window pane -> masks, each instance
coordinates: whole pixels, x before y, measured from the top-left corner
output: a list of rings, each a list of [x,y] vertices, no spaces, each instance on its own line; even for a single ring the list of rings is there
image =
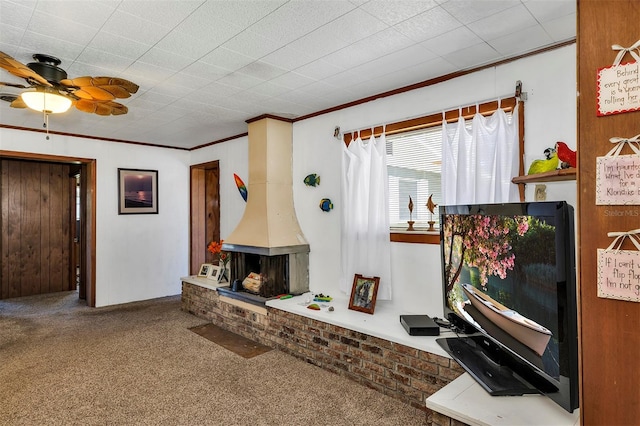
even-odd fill
[[[409,195],[413,201],[414,207],[411,217],[416,223],[414,227],[428,228],[427,221],[432,220],[438,223],[438,211],[437,206],[432,216],[426,206],[429,196],[433,194],[432,201],[439,205],[441,197],[441,126],[431,128],[387,136],[387,155],[390,199],[389,203],[391,227],[407,229],[409,217]]]

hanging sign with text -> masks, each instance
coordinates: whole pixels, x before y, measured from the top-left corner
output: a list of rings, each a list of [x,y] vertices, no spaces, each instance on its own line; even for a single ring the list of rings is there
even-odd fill
[[[598,273],[597,281],[598,297],[622,300],[636,302],[640,302],[640,229],[626,232],[609,232],[608,236],[616,238],[612,244],[606,249],[597,249],[597,269]],[[620,248],[625,239],[629,239],[635,246],[639,250],[621,250]]]
[[[597,165],[596,178],[596,205],[640,205],[640,156],[636,155],[623,155],[614,157],[597,157],[596,161]]]
[[[640,302],[640,251],[622,250],[610,250],[598,249],[598,297],[630,301],[636,302]]]
[[[618,52],[612,66],[599,69],[597,75],[597,116],[603,116],[640,110],[640,39],[631,46],[627,48],[614,44],[611,49]],[[631,55],[635,61],[622,64],[622,60],[627,54]]]
[[[597,108],[597,116],[603,116],[640,110],[640,62],[634,62],[621,65],[598,69]]]
[[[640,134],[629,138],[621,137],[613,137],[608,140],[615,146],[604,156],[596,158],[596,205],[640,205]],[[631,155],[620,155],[626,145],[635,153]]]

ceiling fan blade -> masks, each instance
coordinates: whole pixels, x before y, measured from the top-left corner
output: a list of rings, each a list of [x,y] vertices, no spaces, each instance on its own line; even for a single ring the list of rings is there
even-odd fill
[[[111,101],[100,101],[96,100],[78,99],[75,103],[77,109],[81,111],[89,113],[93,113],[104,116],[113,115],[122,115],[128,113],[128,108],[125,106],[119,103]]]
[[[115,99],[115,96],[109,92],[98,87],[90,86],[85,86],[80,89],[73,92],[73,94],[82,99],[90,100],[107,101]]]
[[[18,88],[25,89],[30,87],[24,85],[11,83],[5,82],[0,82],[0,86],[5,86]]]
[[[27,106],[22,99],[22,97],[18,96],[17,98],[10,103],[10,107],[15,108],[27,108]]]
[[[73,93],[79,97],[85,99],[109,100],[116,98],[128,98],[133,93],[137,92],[139,86],[125,79],[109,77],[90,77],[86,76],[73,79],[66,79],[59,82],[63,85],[71,89],[76,89]],[[105,94],[94,90],[97,88],[101,89],[113,95],[107,99]],[[78,93],[83,91],[86,93]]]
[[[5,53],[0,51],[0,66],[15,76],[29,80],[29,79],[34,80],[41,84],[45,86],[52,87],[52,84],[50,83],[44,78],[26,66]]]

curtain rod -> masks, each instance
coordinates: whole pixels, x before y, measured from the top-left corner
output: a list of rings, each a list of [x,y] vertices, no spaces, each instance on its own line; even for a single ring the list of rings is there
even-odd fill
[[[380,124],[357,130],[350,131],[343,134],[343,142],[348,145],[351,141],[359,135],[362,138],[368,138],[373,134],[376,138],[382,134],[387,135],[430,127],[442,124],[442,118],[443,112],[440,112],[428,115],[386,124]],[[464,118],[469,118],[476,114],[476,104],[481,114],[489,114],[498,109],[498,99],[491,101],[464,106],[444,111],[446,122],[452,122],[458,120],[461,111]],[[505,99],[500,98],[500,108],[506,111],[512,111],[517,103],[517,99],[513,96]]]

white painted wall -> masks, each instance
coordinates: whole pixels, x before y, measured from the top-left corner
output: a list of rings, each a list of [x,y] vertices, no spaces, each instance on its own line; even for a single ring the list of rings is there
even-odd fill
[[[97,159],[97,305],[101,306],[180,293],[179,277],[188,274],[189,165],[220,160],[221,218],[221,238],[228,236],[242,217],[245,205],[236,188],[232,173],[238,174],[248,185],[248,147],[246,136],[191,152],[52,135],[51,141],[45,141],[43,134],[0,129],[0,149]],[[314,291],[337,296],[340,265],[340,214],[341,204],[340,184],[341,142],[333,137],[334,126],[349,131],[420,116],[502,96],[513,96],[516,80],[521,80],[529,97],[525,107],[526,167],[533,159],[542,158],[544,149],[559,140],[567,142],[570,147],[576,147],[576,49],[573,45],[428,87],[294,123],[293,130],[293,154],[294,204],[300,225],[310,245],[310,289]],[[393,301],[379,301],[405,313],[425,313],[434,316],[442,315],[440,255],[438,245],[392,243]],[[117,167],[159,169],[160,211],[158,215],[121,216],[117,214]],[[575,182],[547,183],[547,200],[566,200],[575,207],[577,198]],[[311,172],[321,175],[321,185],[313,189],[304,185],[303,178]],[[327,214],[318,208],[320,200],[326,197],[333,201],[335,209]],[[525,193],[528,200],[533,200],[533,185],[529,185]]]
[[[47,141],[42,133],[0,129],[0,149],[4,150],[93,159],[97,159],[96,207],[96,306],[103,306],[179,294],[181,290],[180,277],[188,274],[189,229],[188,225],[189,203],[189,165],[190,153],[185,151],[54,135]],[[117,168],[129,168],[158,170],[159,213],[148,215],[118,215]]]
[[[571,147],[576,147],[576,58],[575,45],[562,48],[428,87],[294,123],[294,200],[299,222],[311,246],[310,263],[310,286],[312,291],[339,295],[338,281],[340,270],[340,212],[342,203],[340,191],[340,141],[333,138],[334,127],[338,126],[345,132],[435,113],[440,111],[500,97],[513,96],[516,81],[521,80],[529,98],[525,105],[526,168],[533,159],[542,158],[544,149],[554,145],[557,140],[563,140]],[[434,316],[442,315],[442,295],[439,245],[392,243],[392,271],[393,301],[380,301],[408,313],[425,313]],[[547,200],[566,200],[575,207],[577,198],[575,182],[547,184]],[[309,173],[318,173],[321,177],[321,186],[314,188],[306,187],[301,180]],[[335,208],[331,213],[324,213],[318,207],[319,200],[324,197],[332,198]],[[526,200],[533,200],[533,185],[527,185]]]

